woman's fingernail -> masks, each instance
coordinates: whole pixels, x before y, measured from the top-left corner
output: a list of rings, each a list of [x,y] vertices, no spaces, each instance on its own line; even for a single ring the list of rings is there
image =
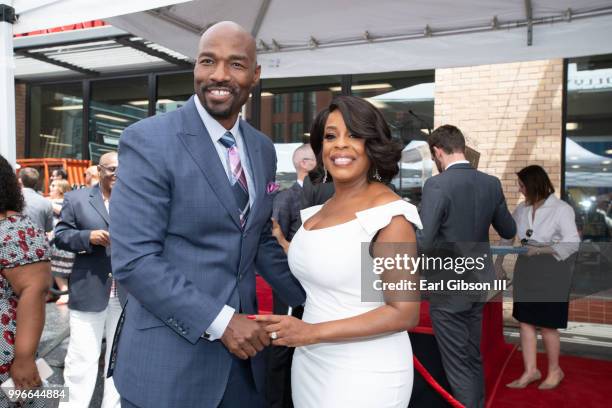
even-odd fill
[[[254,315],[247,315],[247,318],[251,320],[255,320],[256,318],[256,316]]]

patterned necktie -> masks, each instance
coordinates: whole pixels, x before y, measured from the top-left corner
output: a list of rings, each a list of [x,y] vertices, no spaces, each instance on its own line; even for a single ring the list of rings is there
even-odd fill
[[[241,227],[245,227],[250,208],[249,203],[249,198],[248,187],[245,173],[241,164],[240,158],[235,139],[231,132],[228,131],[218,140],[223,146],[227,148],[230,168],[231,172],[230,181],[235,199],[239,209],[239,215]]]

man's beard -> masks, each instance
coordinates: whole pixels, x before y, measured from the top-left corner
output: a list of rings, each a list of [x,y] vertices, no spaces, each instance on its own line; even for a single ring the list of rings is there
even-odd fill
[[[232,110],[233,106],[229,106],[227,109],[221,110],[214,110],[207,104],[205,99],[203,106],[205,109],[210,115],[212,117],[216,119],[226,119],[230,117],[232,113]]]
[[[213,118],[218,119],[226,119],[230,117],[235,106],[237,100],[238,92],[233,87],[226,85],[212,84],[207,85],[203,85],[199,88],[202,96],[201,100],[202,104],[205,109]],[[216,109],[208,103],[206,96],[207,90],[210,88],[214,88],[217,87],[225,87],[230,89],[231,94],[233,98],[232,102],[227,108],[220,110],[221,109]]]

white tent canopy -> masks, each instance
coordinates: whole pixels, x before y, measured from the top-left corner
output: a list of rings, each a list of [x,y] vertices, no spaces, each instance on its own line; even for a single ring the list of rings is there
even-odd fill
[[[0,21],[0,102],[0,152],[11,164],[16,162],[15,121],[14,67],[13,52],[13,35],[16,34],[98,19],[106,18],[181,2],[186,0],[106,0],[102,1],[94,0],[0,0],[0,6],[8,6],[13,8],[18,18],[16,23]]]
[[[399,71],[473,65],[600,54],[612,52],[612,43],[604,39],[612,37],[612,0],[606,0],[430,0],[413,1],[395,0],[308,0],[197,0],[160,9],[116,17],[108,20],[115,26],[186,55],[194,56],[200,33],[209,25],[222,20],[234,20],[250,30],[256,36],[263,77],[270,78]],[[532,27],[532,45],[528,46],[529,26]]]
[[[195,56],[199,36],[209,25],[222,20],[235,20],[256,36],[263,78],[268,78],[384,72],[426,69],[612,53],[612,7],[612,0],[417,0],[379,0],[375,2],[368,0],[199,0],[187,2],[182,0],[28,0],[0,0],[0,2],[14,7],[20,18],[16,24],[0,22],[0,100],[7,101],[0,106],[0,152],[14,163],[15,153],[13,32],[20,33],[102,18],[119,28],[186,56]]]

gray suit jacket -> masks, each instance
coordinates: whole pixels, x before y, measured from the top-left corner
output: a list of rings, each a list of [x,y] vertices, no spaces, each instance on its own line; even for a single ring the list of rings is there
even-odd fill
[[[293,237],[301,225],[301,219],[300,215],[302,195],[302,188],[299,183],[295,182],[290,188],[279,192],[274,198],[273,203],[273,215],[279,224],[282,231],[287,240],[291,241]]]
[[[420,214],[424,229],[417,235],[419,250],[425,253],[444,256],[451,252],[456,256],[476,256],[486,254],[487,264],[480,276],[472,276],[468,273],[462,276],[480,281],[491,281],[495,275],[490,263],[491,257],[489,245],[489,229],[491,225],[504,238],[509,239],[516,235],[516,224],[508,209],[499,179],[476,170],[466,163],[453,165],[445,171],[427,180],[423,188]],[[432,307],[438,307],[455,311],[465,310],[471,306],[471,300],[465,296],[430,297]]]
[[[124,325],[118,342],[114,381],[121,396],[140,407],[217,407],[225,391],[233,358],[220,340],[210,341],[201,337],[225,304],[248,314],[256,314],[255,269],[266,279],[286,303],[295,306],[305,302],[305,293],[289,270],[285,254],[271,234],[272,195],[266,192],[267,184],[275,180],[276,156],[271,140],[242,120],[240,126],[254,181],[255,196],[245,228],[240,228],[239,211],[225,171],[192,98],[181,109],[140,121],[123,131],[119,148],[119,172],[111,203],[112,264],[115,276],[129,292]],[[260,353],[250,360],[256,386],[262,390],[265,370],[263,357]]]
[[[90,244],[89,237],[92,230],[108,230],[110,218],[103,201],[102,195],[98,185],[91,188],[80,189],[69,192],[65,194],[59,222],[55,228],[55,243],[58,248],[76,253],[73,269],[69,279],[69,308],[81,311],[96,312],[103,311],[108,304],[112,275],[110,253],[106,247]]]
[[[22,190],[25,204],[24,213],[26,215],[38,226],[46,232],[49,232],[53,230],[53,209],[51,201],[50,201],[32,189],[28,188],[23,188]]]

